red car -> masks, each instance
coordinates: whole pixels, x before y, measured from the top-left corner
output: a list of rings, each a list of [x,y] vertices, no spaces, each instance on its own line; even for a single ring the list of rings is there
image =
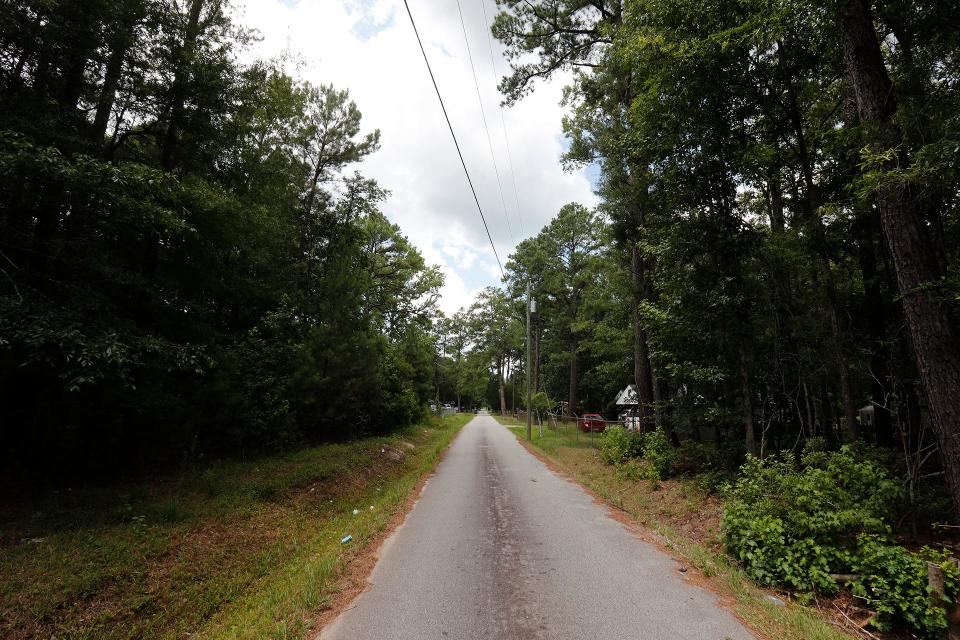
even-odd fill
[[[603,432],[606,427],[606,422],[600,414],[592,413],[587,413],[578,419],[578,427],[585,432]]]

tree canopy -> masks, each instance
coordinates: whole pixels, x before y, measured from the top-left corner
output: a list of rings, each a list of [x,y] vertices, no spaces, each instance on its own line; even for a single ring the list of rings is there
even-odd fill
[[[435,316],[441,277],[380,210],[387,191],[351,168],[379,147],[379,131],[367,129],[347,89],[296,81],[275,61],[238,62],[252,35],[231,20],[227,4],[218,0],[127,0],[92,2],[7,2],[0,11],[0,378],[0,427],[5,469],[16,474],[129,472],[215,454],[245,454],[393,429],[418,418],[426,401],[434,396]]]

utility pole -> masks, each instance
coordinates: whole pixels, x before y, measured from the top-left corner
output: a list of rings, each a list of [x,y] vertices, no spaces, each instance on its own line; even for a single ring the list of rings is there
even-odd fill
[[[529,280],[526,287],[526,373],[527,391],[526,396],[527,400],[526,405],[527,412],[526,417],[526,433],[528,441],[532,440],[532,404],[531,389],[532,391],[531,366],[531,308],[534,303],[531,299],[530,286]]]

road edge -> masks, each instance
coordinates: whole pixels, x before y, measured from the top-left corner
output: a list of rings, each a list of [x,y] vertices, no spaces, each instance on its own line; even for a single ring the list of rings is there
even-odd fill
[[[459,438],[462,432],[475,418],[470,418],[456,433],[437,456],[430,468],[424,472],[408,495],[401,508],[397,509],[383,529],[364,544],[351,550],[343,561],[346,566],[335,582],[333,588],[334,594],[329,602],[325,604],[316,612],[307,637],[311,640],[322,640],[324,634],[330,630],[342,614],[347,611],[355,600],[371,586],[370,577],[387,542],[402,528],[413,509],[421,498],[430,480],[436,473],[437,468],[443,461],[454,442]]]
[[[628,512],[594,490],[579,481],[569,473],[555,460],[536,448],[533,444],[511,431],[518,442],[532,455],[544,464],[553,474],[583,490],[598,505],[604,507],[608,516],[620,524],[629,533],[643,542],[653,545],[662,553],[679,565],[675,571],[683,581],[706,591],[715,597],[719,606],[729,613],[759,640],[775,640],[758,630],[736,611],[736,602],[734,596],[721,592],[714,586],[713,582],[688,560],[678,556],[675,545],[663,536],[640,523]],[[510,430],[507,426],[500,423],[503,428]],[[682,565],[685,571],[679,571]]]

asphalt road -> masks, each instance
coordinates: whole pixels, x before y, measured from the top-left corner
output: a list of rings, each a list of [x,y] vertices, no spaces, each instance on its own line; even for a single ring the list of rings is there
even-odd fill
[[[489,416],[478,416],[459,434],[403,525],[385,543],[370,579],[371,586],[319,636],[324,640],[367,640],[542,639],[746,640],[754,637],[706,591],[684,581],[674,560],[630,533],[579,487],[555,475],[517,442],[513,434]]]

